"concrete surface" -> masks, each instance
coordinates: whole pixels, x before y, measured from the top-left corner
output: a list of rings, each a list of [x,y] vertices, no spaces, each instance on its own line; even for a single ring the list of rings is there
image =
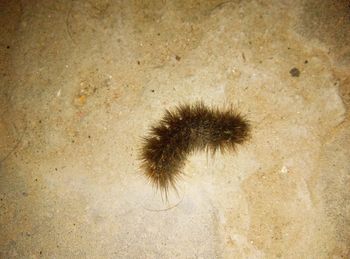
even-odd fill
[[[0,258],[350,258],[350,143],[349,120],[350,90],[350,11],[348,1],[297,0],[205,1],[122,1],[100,0],[78,1],[1,1],[0,6],[0,85]],[[222,107],[232,104],[250,119],[253,125],[252,139],[233,154],[219,154],[212,158],[200,153],[191,156],[184,171],[187,175],[179,183],[179,195],[173,194],[168,203],[164,203],[143,176],[136,158],[141,139],[152,122],[160,118],[165,109],[182,102],[199,100]]]

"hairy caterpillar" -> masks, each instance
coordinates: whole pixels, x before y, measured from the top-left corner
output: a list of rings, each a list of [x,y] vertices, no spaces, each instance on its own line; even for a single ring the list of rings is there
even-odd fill
[[[175,184],[182,172],[181,171],[186,161],[187,156],[195,151],[204,150],[213,154],[217,151],[225,152],[223,151],[235,150],[237,144],[241,144],[248,138],[250,130],[250,126],[248,121],[238,113],[231,108],[221,112],[218,108],[210,108],[206,106],[201,102],[195,102],[197,103],[180,105],[172,110],[166,110],[164,117],[156,124],[152,126],[148,135],[144,138],[144,142],[140,154],[141,166],[144,170],[147,177],[156,187],[167,194],[170,186],[176,189]]]

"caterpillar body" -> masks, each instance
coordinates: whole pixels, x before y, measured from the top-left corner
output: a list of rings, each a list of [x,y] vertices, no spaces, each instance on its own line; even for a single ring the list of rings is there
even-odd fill
[[[197,102],[193,104],[186,104],[180,105],[171,110],[166,110],[165,114],[162,119],[151,127],[149,134],[145,138],[140,153],[141,166],[149,180],[159,189],[167,194],[170,186],[176,189],[175,185],[181,174],[188,155],[194,152],[202,150],[209,152],[213,154],[218,151],[222,152],[235,150],[238,144],[242,143],[248,138],[250,131],[250,124],[247,120],[232,108],[222,111],[218,108],[212,108],[208,107],[201,102]]]

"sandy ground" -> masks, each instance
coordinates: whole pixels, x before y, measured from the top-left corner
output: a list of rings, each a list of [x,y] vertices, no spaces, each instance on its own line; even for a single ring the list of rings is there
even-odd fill
[[[245,1],[185,1],[123,1],[101,0],[77,1],[2,1],[0,5],[0,226],[0,258],[307,258],[350,258],[350,133],[349,128],[350,78],[350,8],[347,0]],[[220,154],[210,157],[203,153],[192,154],[184,170],[186,176],[178,183],[179,194],[172,193],[169,202],[165,203],[143,176],[137,156],[141,141],[151,124],[162,116],[164,110],[180,103],[189,103],[197,100],[220,107],[232,105],[251,120],[253,127],[251,140],[234,153]]]

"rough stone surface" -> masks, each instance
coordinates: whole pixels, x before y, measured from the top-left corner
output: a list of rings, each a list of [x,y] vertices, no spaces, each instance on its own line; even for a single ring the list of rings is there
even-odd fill
[[[106,0],[72,1],[0,1],[0,258],[7,258],[314,258],[350,258],[350,133],[349,129],[350,85],[350,13],[348,1],[297,0],[293,1],[234,0],[230,1],[116,1]],[[222,107],[233,105],[249,118],[253,126],[252,138],[234,154],[217,154],[214,158],[200,152],[191,156],[184,170],[186,175],[179,183],[179,194],[172,193],[169,202],[165,203],[143,176],[136,157],[142,138],[153,121],[159,119],[165,110],[177,104],[198,100]],[[298,77],[291,74],[292,68],[298,69]]]

